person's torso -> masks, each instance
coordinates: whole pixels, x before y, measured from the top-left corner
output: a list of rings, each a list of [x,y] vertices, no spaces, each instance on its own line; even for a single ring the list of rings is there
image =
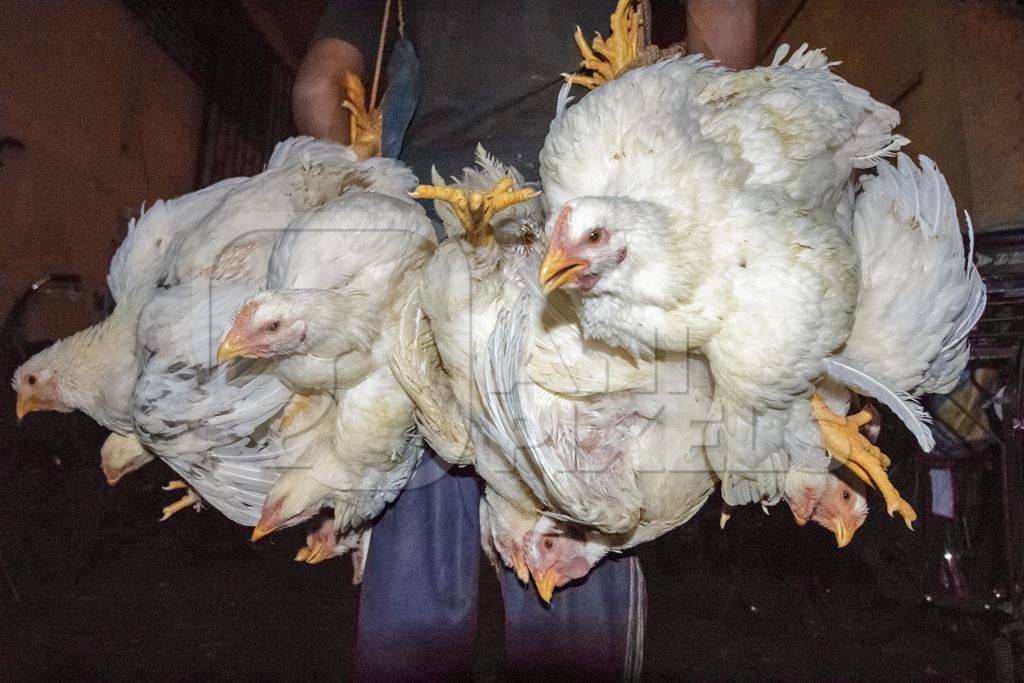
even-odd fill
[[[589,43],[596,31],[607,34],[609,17],[614,8],[615,0],[478,0],[432,0],[428,2],[405,1],[406,29],[420,59],[420,99],[401,154],[421,178],[428,178],[431,164],[445,175],[454,174],[472,162],[473,150],[479,142],[491,153],[520,170],[529,179],[537,179],[539,154],[552,117],[563,74],[577,71],[581,57],[572,35],[578,25]]]

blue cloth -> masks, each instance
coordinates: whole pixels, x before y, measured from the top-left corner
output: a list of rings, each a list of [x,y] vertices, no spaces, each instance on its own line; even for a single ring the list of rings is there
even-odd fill
[[[388,73],[388,87],[384,94],[380,105],[382,114],[382,143],[381,156],[385,157],[396,158],[400,155],[406,132],[411,122],[417,106],[419,97],[419,62],[412,44],[408,39],[400,39],[395,45],[389,58]]]
[[[361,680],[419,680],[444,677],[467,677],[472,673],[478,602],[477,594],[480,565],[479,482],[469,470],[446,472],[447,465],[428,450],[405,489],[373,526],[360,597],[355,660],[356,677]]]
[[[470,470],[450,469],[431,453],[423,459],[406,489],[374,525],[362,586],[355,660],[356,678],[363,680],[410,680],[467,678],[472,676],[478,601],[478,581],[480,568],[479,483]],[[509,674],[517,676],[587,675],[600,680],[633,679],[639,675],[645,605],[642,575],[635,557],[619,557],[601,562],[585,579],[556,591],[551,607],[543,605],[532,586],[523,586],[510,571],[502,569],[499,576],[505,608],[505,650]]]
[[[515,677],[585,678],[589,680],[634,680],[639,678],[642,655],[642,639],[646,605],[642,575],[637,558],[632,556],[613,556],[599,563],[584,580],[557,589],[549,606],[543,603],[532,585],[526,586],[508,569],[502,569],[499,576],[505,610],[505,649],[508,674]]]

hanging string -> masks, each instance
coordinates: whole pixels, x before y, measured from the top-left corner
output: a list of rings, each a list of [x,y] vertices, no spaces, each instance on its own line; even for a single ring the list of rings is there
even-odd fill
[[[368,107],[368,111],[373,109],[376,105],[377,101],[377,95],[384,53],[391,8],[391,0],[386,0],[384,12],[379,39],[378,48]]]
[[[405,29],[404,6],[404,0],[398,0],[397,4],[398,6],[399,36],[404,39],[405,37]]]
[[[639,49],[643,49],[652,44],[651,33],[652,15],[651,0],[640,0],[639,4],[640,16],[640,22],[642,29],[642,44]]]

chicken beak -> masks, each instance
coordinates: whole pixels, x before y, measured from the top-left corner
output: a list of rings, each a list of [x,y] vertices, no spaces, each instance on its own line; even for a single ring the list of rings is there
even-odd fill
[[[553,594],[559,579],[557,572],[550,570],[547,572],[543,572],[535,577],[536,588],[539,595],[545,603],[550,604]]]
[[[520,552],[513,553],[511,558],[512,568],[518,579],[524,584],[529,584],[529,572],[524,559]]]
[[[852,540],[854,533],[846,527],[841,520],[837,518],[835,521],[835,527],[834,531],[836,538],[838,547],[842,548],[848,545]]]
[[[556,248],[549,248],[540,267],[539,280],[546,294],[558,288],[575,279],[577,273],[590,265],[587,260],[570,258],[563,250]]]
[[[251,542],[255,542],[280,528],[283,522],[281,511],[284,502],[284,498],[280,498],[268,507],[265,503],[261,516],[253,530],[250,538]]]
[[[804,526],[808,523],[808,518],[800,515],[795,509],[791,508],[792,514],[796,522],[800,526]]]
[[[28,414],[42,409],[42,403],[32,396],[24,395],[18,393],[16,403],[16,416],[19,421],[23,419]]]
[[[246,355],[249,350],[246,336],[244,332],[258,307],[257,302],[249,301],[242,306],[235,316],[232,326],[224,340],[218,348],[216,359],[218,364],[222,363],[233,358]]]
[[[282,522],[278,513],[281,505],[277,505],[269,511],[265,511],[256,525],[253,530],[250,538],[251,542],[255,542],[280,528]]]
[[[731,513],[723,510],[720,514],[720,519],[719,521],[720,525],[720,529],[724,530],[727,524],[731,518]]]
[[[233,329],[221,344],[218,349],[216,356],[217,363],[221,364],[236,357],[245,355],[245,347],[240,338],[242,336]]]
[[[121,478],[125,475],[125,472],[106,465],[100,465],[109,486],[113,486],[117,484]]]
[[[258,541],[267,535],[275,531],[280,526],[276,523],[269,523],[262,518],[254,528],[250,539],[252,543]]]

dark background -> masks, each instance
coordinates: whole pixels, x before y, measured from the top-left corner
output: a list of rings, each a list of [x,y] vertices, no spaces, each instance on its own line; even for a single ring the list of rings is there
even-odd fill
[[[97,464],[104,433],[82,415],[31,415],[17,428],[10,419],[14,406],[3,405],[5,450],[0,466],[0,562],[0,668],[7,677],[78,677],[178,679],[219,678],[334,678],[350,668],[358,596],[347,557],[311,567],[291,560],[303,540],[301,529],[286,530],[252,545],[245,530],[212,510],[186,510],[159,524],[160,508],[177,497],[159,488],[174,476],[162,463],[154,463],[108,488]],[[650,598],[644,672],[652,679],[671,674],[713,679],[792,678],[990,678],[994,673],[991,642],[1007,616],[938,608],[925,602],[925,592],[941,590],[940,558],[946,547],[947,529],[925,515],[916,534],[889,518],[873,499],[872,515],[851,546],[838,551],[831,534],[814,526],[798,528],[782,505],[767,516],[754,506],[738,510],[725,531],[719,530],[717,502],[713,499],[689,525],[640,550]],[[488,566],[481,575],[481,618],[476,650],[480,678],[500,678],[502,617],[497,582]]]

